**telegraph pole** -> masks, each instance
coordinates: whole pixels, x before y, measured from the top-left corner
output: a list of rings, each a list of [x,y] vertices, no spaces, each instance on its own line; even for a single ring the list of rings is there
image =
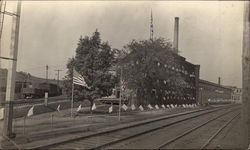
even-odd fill
[[[46,83],[48,80],[48,65],[46,65]]]
[[[0,13],[1,11],[0,16],[0,56],[2,56],[1,53],[1,40],[2,42],[1,38],[2,40],[1,36],[2,38],[2,33],[4,18],[4,13],[1,12],[5,12],[6,5],[6,1],[2,0],[0,0]],[[0,71],[0,107],[4,107],[2,106],[4,102],[3,98],[1,85],[3,85],[3,83],[1,83],[2,79],[1,78],[3,78],[2,72]],[[1,58],[0,61],[0,68],[2,68],[1,63]]]
[[[11,41],[10,48],[9,63],[7,79],[6,96],[5,104],[4,117],[4,123],[3,132],[4,136],[10,137],[11,138],[15,136],[12,132],[12,128],[13,110],[13,104],[15,89],[15,80],[16,72],[17,60],[18,48],[19,28],[20,23],[21,5],[21,1],[19,0],[17,3],[17,12],[15,13],[8,13],[9,16],[10,14],[13,18],[13,21],[11,35]]]
[[[241,148],[246,149],[250,146],[250,3],[249,1],[245,1],[244,16],[243,36],[243,40],[242,65],[242,72],[243,70],[242,79],[242,86],[243,90],[242,101],[242,113],[241,111],[242,117],[241,115],[242,121],[242,129],[241,127],[242,132],[242,136],[240,136],[244,139],[241,139],[243,148],[242,146]]]
[[[61,70],[57,69],[59,70],[54,70],[57,71],[57,91],[59,94],[59,75],[60,71],[63,71]]]
[[[153,15],[152,10],[151,8],[151,12],[150,25],[150,40],[153,41],[153,32],[154,34],[153,25]]]

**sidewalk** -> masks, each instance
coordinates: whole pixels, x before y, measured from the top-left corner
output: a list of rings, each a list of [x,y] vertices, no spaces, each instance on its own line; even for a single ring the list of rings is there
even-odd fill
[[[116,128],[120,125],[124,125],[140,121],[173,114],[194,110],[200,109],[199,107],[193,108],[183,108],[179,107],[170,109],[148,110],[142,112],[137,110],[138,111],[127,110],[127,112],[122,111],[121,116],[121,121],[118,120],[118,106],[114,106],[114,112],[110,114],[103,110],[108,110],[109,105],[102,105],[101,107],[97,105],[97,110],[95,110],[92,115],[88,112],[89,108],[84,108],[82,113],[79,114],[73,118],[70,117],[70,109],[66,109],[59,112],[55,111],[56,112],[46,113],[42,114],[33,116],[25,120],[25,129],[24,126],[24,118],[18,118],[13,121],[14,126],[14,131],[18,136],[13,140],[19,147],[27,149],[41,145],[63,141],[71,139],[98,132],[112,128]],[[14,148],[12,144],[6,142],[5,145],[8,148]],[[74,108],[75,113],[77,108]]]

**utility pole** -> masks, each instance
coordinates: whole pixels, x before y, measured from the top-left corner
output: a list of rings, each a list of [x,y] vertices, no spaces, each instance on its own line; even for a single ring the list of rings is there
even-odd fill
[[[244,4],[244,16],[243,37],[243,41],[242,64],[242,72],[243,70],[242,79],[242,86],[243,90],[242,99],[242,110],[241,115],[242,123],[241,127],[242,132],[242,136],[240,136],[244,139],[241,139],[242,143],[242,149],[247,149],[250,145],[250,3],[249,1],[245,1]]]
[[[48,82],[48,65],[46,65],[46,82]]]
[[[54,70],[57,71],[57,91],[59,94],[59,75],[60,71],[63,71],[61,70],[57,69],[59,70]]]
[[[0,0],[0,57],[2,56],[1,53],[1,40],[2,42],[1,38],[2,40],[1,36],[2,38],[2,33],[4,18],[4,13],[1,12],[5,12],[6,5],[6,1],[2,0]],[[2,91],[3,83],[1,83],[3,77],[2,72],[1,70],[0,73],[0,107],[3,107],[4,100],[3,99]],[[1,58],[0,61],[0,69],[2,68],[1,63]]]
[[[8,13],[13,17],[13,21],[11,35],[11,39],[9,61],[8,73],[7,78],[6,97],[5,103],[4,118],[4,123],[3,132],[4,136],[6,136],[12,138],[15,136],[12,132],[12,128],[13,110],[13,104],[15,89],[15,79],[16,73],[17,59],[18,49],[19,29],[20,22],[21,6],[21,1],[19,0],[17,3],[17,12],[15,13]]]
[[[151,8],[151,13],[150,26],[150,40],[153,41],[153,32],[154,34],[153,27],[153,17],[152,10]]]

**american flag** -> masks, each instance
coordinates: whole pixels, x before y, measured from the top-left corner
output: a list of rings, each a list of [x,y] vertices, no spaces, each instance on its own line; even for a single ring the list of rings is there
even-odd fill
[[[83,86],[89,89],[90,89],[90,88],[85,81],[85,80],[77,71],[73,70],[73,84],[75,84]]]

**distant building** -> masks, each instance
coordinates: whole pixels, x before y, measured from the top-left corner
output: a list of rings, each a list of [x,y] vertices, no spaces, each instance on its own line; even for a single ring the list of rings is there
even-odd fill
[[[18,99],[23,98],[22,95],[22,88],[24,88],[32,86],[36,86],[36,85],[41,83],[46,82],[46,79],[33,76],[28,73],[22,72],[17,72],[16,75],[15,88],[15,92],[14,99]],[[0,91],[1,100],[5,100],[6,87],[7,81],[7,69],[0,69],[1,78],[0,76],[1,83],[0,87],[1,93]],[[50,79],[49,78],[48,83],[57,84],[57,80],[52,80]],[[59,81],[59,87],[62,87],[62,81]],[[0,103],[2,103],[1,101]]]
[[[232,87],[231,86],[232,91],[233,91],[231,95],[231,99],[236,102],[242,102],[242,88]]]
[[[233,92],[231,88],[226,86],[221,85],[220,83],[220,79],[219,77],[218,84],[204,80],[200,79],[199,82],[199,97],[201,104],[208,104],[210,100],[211,101],[215,101],[222,100],[224,101],[227,100],[229,101]]]

